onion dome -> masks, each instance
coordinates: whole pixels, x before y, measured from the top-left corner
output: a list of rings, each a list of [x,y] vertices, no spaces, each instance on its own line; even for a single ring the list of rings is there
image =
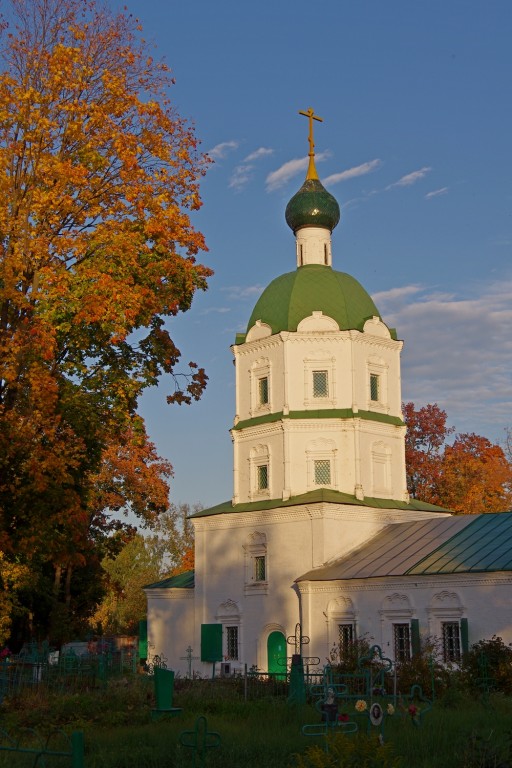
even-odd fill
[[[290,200],[286,208],[285,217],[287,223],[294,233],[304,227],[319,227],[327,229],[332,232],[340,220],[340,210],[337,200],[324,187],[318,178],[311,178],[308,176],[300,189]]]
[[[309,164],[305,182],[297,193],[292,197],[287,206],[285,214],[286,221],[295,234],[300,229],[304,227],[318,227],[327,229],[331,232],[339,222],[340,216],[340,210],[337,200],[324,188],[319,179],[315,164],[315,160],[313,128],[313,120],[323,122],[323,119],[314,114],[314,110],[310,107],[307,111],[302,111],[298,114],[308,117],[309,123]]]

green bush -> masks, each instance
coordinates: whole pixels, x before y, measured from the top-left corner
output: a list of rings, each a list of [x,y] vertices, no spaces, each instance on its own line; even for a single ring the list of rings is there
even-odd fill
[[[461,670],[464,682],[472,692],[480,691],[485,693],[486,680],[491,689],[508,695],[512,695],[512,647],[505,644],[501,637],[495,635],[489,640],[482,640],[473,645],[468,653],[464,655]]]

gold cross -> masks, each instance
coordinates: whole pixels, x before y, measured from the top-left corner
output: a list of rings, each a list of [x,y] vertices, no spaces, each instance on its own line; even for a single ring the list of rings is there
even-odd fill
[[[323,123],[323,119],[314,114],[314,110],[310,107],[307,111],[299,111],[299,114],[308,117],[309,121],[309,133],[308,137],[309,145],[309,165],[306,177],[306,179],[318,179],[318,175],[316,169],[314,159],[315,154],[314,149],[315,146],[313,132],[313,119]]]
[[[313,119],[323,123],[323,119],[318,116],[314,114],[314,110],[310,107],[307,111],[299,111],[299,114],[308,117],[309,121],[309,133],[308,138],[310,150],[309,152],[309,156],[312,157],[314,156],[314,146],[315,148],[313,133]]]

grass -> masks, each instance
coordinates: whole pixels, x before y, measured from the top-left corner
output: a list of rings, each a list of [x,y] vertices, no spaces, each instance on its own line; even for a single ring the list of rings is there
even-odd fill
[[[152,722],[153,691],[149,679],[138,677],[109,682],[108,688],[69,694],[55,694],[34,690],[5,701],[0,710],[0,727],[14,734],[21,728],[36,728],[41,735],[56,727],[69,733],[76,729],[84,730],[86,749],[85,768],[189,768],[193,763],[191,752],[178,744],[182,731],[193,730],[198,715],[206,715],[209,731],[219,732],[222,741],[220,749],[211,749],[206,756],[206,768],[296,768],[300,765],[309,768],[400,765],[404,768],[512,768],[510,737],[512,733],[512,698],[495,695],[487,706],[452,691],[425,718],[422,727],[415,727],[407,713],[397,714],[387,719],[384,736],[390,752],[386,757],[378,745],[376,728],[367,737],[364,724],[362,737],[341,749],[341,756],[333,762],[335,750],[325,755],[323,739],[304,737],[301,732],[302,724],[319,722],[319,714],[311,705],[289,706],[284,697],[265,696],[245,703],[242,690],[208,681],[198,681],[187,685],[178,680],[174,701],[184,712],[178,717]],[[0,751],[0,767],[14,768],[32,764]],[[53,765],[66,766],[65,760],[45,763],[48,768]],[[310,749],[317,744],[321,750]]]

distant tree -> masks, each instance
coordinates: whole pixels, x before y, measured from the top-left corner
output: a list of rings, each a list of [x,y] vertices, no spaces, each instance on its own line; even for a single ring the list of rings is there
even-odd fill
[[[499,445],[491,443],[487,438],[474,434],[461,434],[456,436],[454,443],[445,447],[440,478],[438,484],[438,496],[444,504],[458,514],[479,514],[485,512],[502,512],[510,509],[512,502],[512,466],[507,459],[503,450]]]
[[[165,572],[170,575],[174,575],[194,568],[194,529],[189,517],[204,508],[199,502],[191,506],[187,503],[181,503],[177,505],[171,504],[166,512],[156,520],[153,530],[159,539],[164,550]]]
[[[446,439],[454,432],[454,428],[446,426],[446,413],[435,404],[416,409],[413,403],[403,405],[404,416],[408,429],[406,437],[406,460],[408,488],[412,497],[452,509],[456,514],[478,514],[484,512],[501,512],[509,509],[512,502],[512,463],[500,446],[492,443],[486,438],[475,434],[457,434],[452,444],[446,444]]]
[[[138,622],[147,617],[146,600],[142,587],[159,580],[162,567],[161,549],[152,537],[147,538],[137,533],[120,551],[115,557],[104,558],[102,565],[108,577],[106,595],[91,618],[92,627],[104,634],[133,634],[138,632]]]
[[[408,490],[412,498],[434,503],[432,499],[437,498],[437,486],[441,471],[443,450],[445,442],[448,436],[453,433],[454,428],[446,426],[447,414],[436,404],[429,404],[416,410],[414,403],[409,402],[404,404],[402,408],[407,428],[405,443],[405,454]]]
[[[193,131],[169,103],[168,88],[172,83],[166,66],[154,61],[136,20],[125,13],[115,14],[91,0],[6,0],[2,10],[12,27],[0,39],[0,295],[0,548],[8,562],[26,565],[32,573],[32,589],[19,595],[27,615],[36,616],[40,626],[29,629],[45,636],[51,625],[51,615],[66,610],[69,618],[86,615],[93,605],[83,603],[81,595],[94,595],[94,583],[85,583],[107,553],[111,531],[119,526],[111,516],[119,509],[129,509],[148,523],[165,507],[170,466],[158,459],[136,407],[144,389],[157,384],[162,374],[174,383],[167,402],[185,403],[200,397],[206,383],[205,373],[192,362],[185,376],[177,368],[181,356],[164,323],[190,307],[195,291],[205,289],[210,270],[195,261],[205,246],[203,236],[192,227],[189,213],[200,207],[198,184],[206,166]]]

